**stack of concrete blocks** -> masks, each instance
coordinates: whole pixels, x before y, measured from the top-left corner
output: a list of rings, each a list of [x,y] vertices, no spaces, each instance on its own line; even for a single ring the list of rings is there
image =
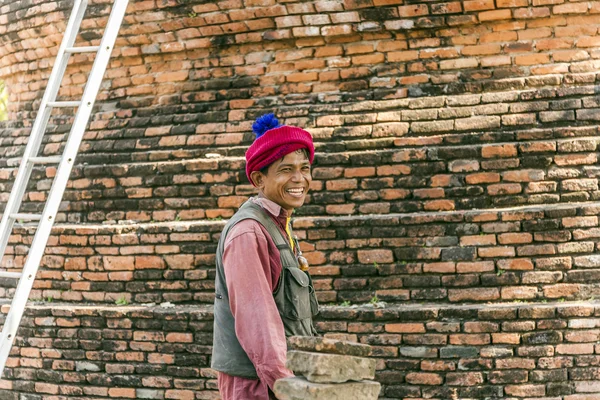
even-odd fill
[[[376,360],[368,357],[371,353],[371,347],[367,345],[318,337],[304,337],[296,336],[288,339],[287,367],[295,373],[295,377],[281,379],[276,382],[274,388],[277,398],[281,400],[348,400],[352,399],[369,400],[377,400],[380,390],[380,384],[373,381],[375,373]]]

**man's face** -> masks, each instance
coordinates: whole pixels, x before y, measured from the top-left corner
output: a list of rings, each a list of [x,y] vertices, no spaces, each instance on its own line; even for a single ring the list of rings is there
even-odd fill
[[[290,215],[294,209],[303,205],[312,179],[311,172],[311,165],[304,151],[299,150],[288,154],[281,159],[277,160],[268,168],[266,175],[258,171],[252,172],[252,178],[265,197],[287,210]]]

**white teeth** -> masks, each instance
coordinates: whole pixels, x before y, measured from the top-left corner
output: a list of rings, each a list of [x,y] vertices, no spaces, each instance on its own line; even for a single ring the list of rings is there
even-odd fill
[[[304,193],[304,189],[302,188],[296,188],[292,189],[288,189],[287,192],[288,193],[291,195],[296,196],[300,196]]]

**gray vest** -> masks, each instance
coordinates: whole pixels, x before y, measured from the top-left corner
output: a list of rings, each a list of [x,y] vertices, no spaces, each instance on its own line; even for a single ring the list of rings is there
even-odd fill
[[[237,223],[245,219],[254,219],[265,227],[280,252],[281,262],[283,267],[277,288],[273,294],[275,302],[283,322],[286,336],[298,335],[303,336],[313,336],[316,332],[312,324],[312,317],[318,313],[318,305],[311,279],[309,275],[298,268],[298,263],[285,237],[276,224],[261,207],[247,200],[226,225],[220,237],[216,255],[216,291],[214,307],[214,324],[213,347],[211,368],[231,375],[254,379],[258,379],[257,373],[253,364],[241,346],[235,332],[235,321],[230,309],[228,293],[222,260],[225,240],[230,229]]]

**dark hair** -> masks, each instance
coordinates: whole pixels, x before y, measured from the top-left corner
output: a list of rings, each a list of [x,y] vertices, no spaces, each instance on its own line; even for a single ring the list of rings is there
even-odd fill
[[[268,170],[273,163],[270,164],[260,169],[260,171],[263,175],[267,175],[268,171]],[[306,148],[302,148],[295,151],[302,151],[306,158],[309,159],[309,154],[307,149]]]

